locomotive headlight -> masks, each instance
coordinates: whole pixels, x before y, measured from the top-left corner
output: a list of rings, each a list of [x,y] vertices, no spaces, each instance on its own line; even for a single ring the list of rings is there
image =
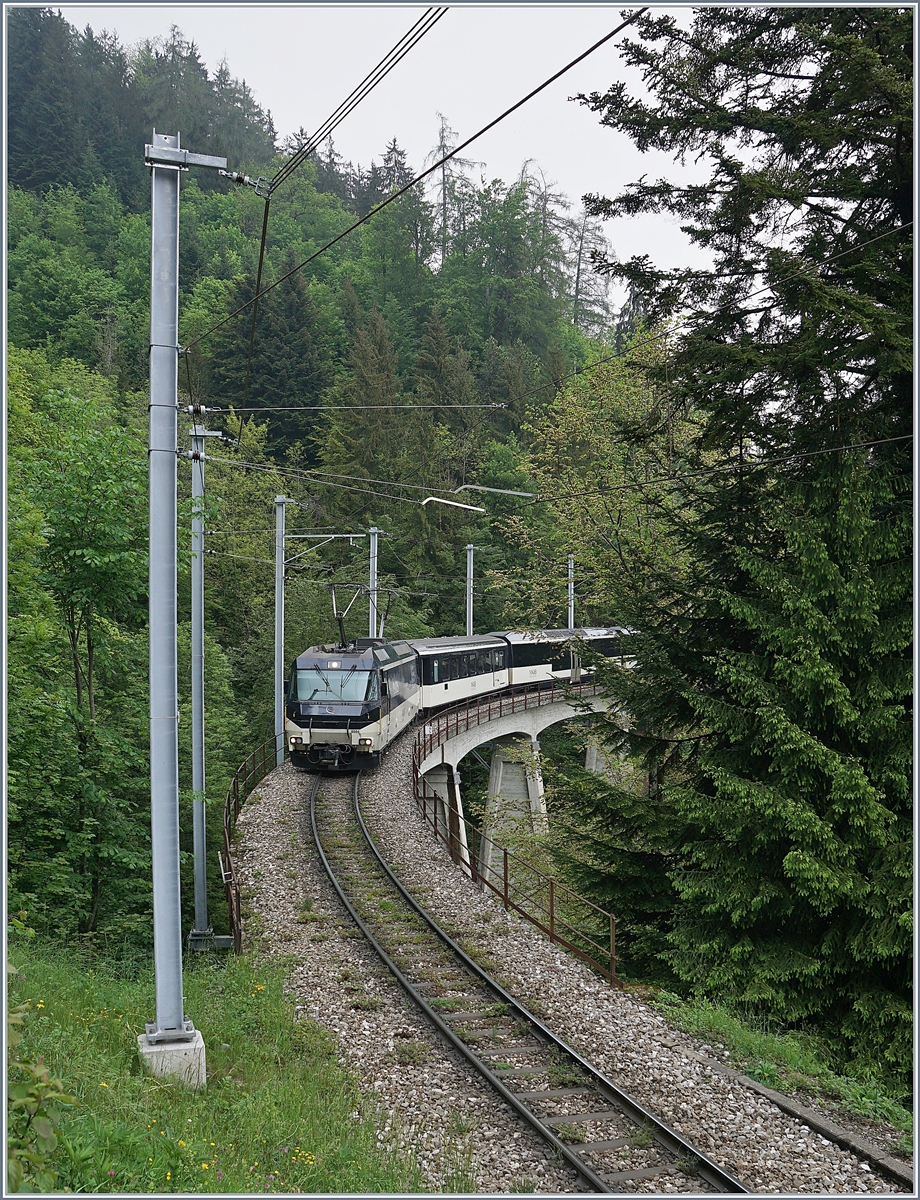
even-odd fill
[[[292,746],[302,744],[303,740],[302,737],[291,737],[290,742]]]
[[[358,742],[359,746],[372,746],[372,738],[360,738]]]

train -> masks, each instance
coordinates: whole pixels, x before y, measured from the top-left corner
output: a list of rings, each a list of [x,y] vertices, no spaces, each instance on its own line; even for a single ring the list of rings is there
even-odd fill
[[[580,680],[584,669],[575,647],[582,643],[606,658],[622,657],[626,630],[618,627],[543,630],[536,633],[499,632],[476,636],[387,641],[381,638],[361,638],[347,644],[311,646],[293,661],[288,678],[285,708],[285,738],[292,766],[312,773],[358,771],[376,767],[390,743],[420,717],[449,704],[523,684],[551,685]]]

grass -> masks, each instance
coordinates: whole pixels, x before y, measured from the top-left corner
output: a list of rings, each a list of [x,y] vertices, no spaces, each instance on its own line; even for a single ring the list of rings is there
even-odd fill
[[[584,1129],[575,1123],[570,1124],[566,1123],[555,1126],[555,1134],[564,1142],[574,1144],[582,1143],[586,1141],[586,1135]]]
[[[511,1179],[509,1185],[509,1192],[515,1194],[529,1194],[536,1192],[536,1183],[532,1178],[524,1176],[519,1176]]]
[[[351,1003],[351,1007],[357,1010],[371,1012],[378,1011],[382,1008],[383,1002],[379,997],[366,995],[359,995],[352,999]]]
[[[428,1001],[430,1007],[438,1011],[448,1012],[454,1012],[461,1011],[467,1008],[469,1003],[466,999],[459,999],[439,997],[435,997]]]
[[[32,941],[27,947],[11,947],[19,973],[10,977],[9,1004],[32,1000],[20,1053],[26,1059],[41,1055],[79,1102],[62,1115],[53,1163],[59,1188],[77,1192],[380,1193],[422,1190],[418,1166],[404,1155],[396,1158],[377,1145],[375,1126],[360,1115],[361,1099],[353,1080],[337,1063],[334,1039],[315,1022],[295,1020],[292,999],[284,992],[285,968],[244,957],[195,956],[187,962],[184,978],[187,1011],[205,1038],[209,1086],[196,1093],[172,1081],[149,1077],[140,1070],[136,1038],[154,1014],[154,979],[148,962],[117,965]]]
[[[704,1000],[686,1000],[666,991],[647,995],[649,1002],[660,1008],[672,1024],[713,1046],[727,1048],[732,1064],[766,1086],[779,1091],[799,1090],[834,1101],[854,1114],[889,1123],[904,1132],[903,1151],[909,1154],[912,1144],[913,1114],[895,1097],[891,1096],[878,1080],[840,1075],[832,1069],[833,1055],[829,1046],[818,1036],[797,1031],[780,1031],[756,1026],[724,1008]]]
[[[561,1087],[580,1086],[584,1084],[585,1078],[581,1071],[566,1059],[558,1058],[550,1061],[546,1068],[546,1074],[551,1087]]]
[[[392,1053],[396,1061],[402,1065],[422,1066],[430,1060],[430,1048],[424,1041],[413,1039],[399,1039],[394,1045]]]

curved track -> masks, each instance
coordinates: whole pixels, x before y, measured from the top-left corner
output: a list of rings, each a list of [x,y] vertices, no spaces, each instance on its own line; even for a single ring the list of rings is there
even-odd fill
[[[420,907],[400,883],[377,850],[361,817],[358,775],[351,788],[344,777],[313,778],[309,794],[312,831],[320,858],[337,892],[355,922],[405,990],[439,1032],[497,1092],[576,1172],[584,1189],[603,1193],[644,1190],[650,1181],[670,1176],[671,1190],[746,1193],[746,1187],[634,1101],[560,1039],[485,972]]]

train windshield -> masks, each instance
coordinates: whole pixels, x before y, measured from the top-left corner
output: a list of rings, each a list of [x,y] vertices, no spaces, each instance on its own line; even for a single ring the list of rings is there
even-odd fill
[[[327,669],[316,664],[309,669],[296,669],[291,692],[291,700],[320,703],[341,702],[359,702],[379,699],[377,671],[360,671],[354,668],[346,669]]]

